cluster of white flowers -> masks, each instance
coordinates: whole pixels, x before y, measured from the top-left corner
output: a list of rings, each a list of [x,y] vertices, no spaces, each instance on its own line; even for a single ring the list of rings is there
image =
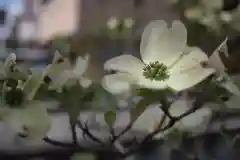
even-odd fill
[[[117,71],[115,74],[105,75],[102,80],[101,84],[104,89],[115,95],[131,95],[133,88],[144,88],[154,90],[162,90],[170,88],[175,92],[184,91],[197,85],[211,75],[215,75],[223,77],[228,80],[220,84],[235,95],[239,97],[240,93],[236,85],[230,81],[230,79],[225,72],[225,68],[219,56],[219,51],[225,49],[227,38],[216,50],[209,58],[200,48],[187,46],[187,31],[185,25],[179,21],[174,21],[171,28],[168,28],[167,22],[160,20],[149,22],[143,33],[140,48],[141,60],[131,55],[123,55],[107,60],[104,65],[104,69]],[[18,133],[30,139],[41,139],[48,131],[51,125],[47,110],[41,101],[33,100],[36,94],[47,75],[51,80],[49,83],[49,90],[55,90],[61,94],[63,86],[71,85],[72,81],[76,82],[84,88],[88,88],[93,82],[83,74],[87,71],[89,62],[89,55],[87,54],[83,57],[77,57],[76,64],[71,65],[68,59],[63,57],[56,51],[53,61],[41,72],[34,72],[27,76],[26,81],[18,84],[17,88],[21,90],[25,96],[25,100],[22,106],[13,107],[7,104],[3,103],[0,109],[0,119],[8,123],[16,129]],[[176,123],[172,129],[178,129],[182,131],[186,131],[193,132],[205,125],[210,118],[212,112],[211,107],[205,106]],[[163,111],[160,109],[161,103],[148,108],[137,120],[134,124],[132,128],[140,129],[151,132],[156,126],[164,115]],[[174,101],[170,107],[169,112],[174,116],[178,116],[187,111],[193,104],[189,98],[183,97]],[[2,63],[2,74],[8,76],[12,71],[12,64],[16,63],[16,55],[11,53],[4,63]],[[160,138],[171,131],[171,129],[156,136],[156,138]],[[113,26],[113,19],[110,25]],[[114,25],[117,23],[114,19]],[[207,66],[202,65],[205,62]]]
[[[216,32],[221,32],[224,25],[228,25],[231,28],[235,30],[240,31],[240,5],[234,9],[232,10],[223,10],[224,6],[224,0],[210,0],[212,1],[206,0],[198,0],[197,4],[193,6],[188,6],[184,11],[184,16],[191,21],[195,21],[198,23],[203,25],[212,30]],[[187,0],[184,0],[180,3],[191,3]],[[171,3],[174,3],[172,4],[179,3],[181,2],[180,1],[176,1]]]
[[[12,126],[15,131],[21,136],[33,143],[38,141],[42,139],[44,135],[48,132],[51,126],[51,119],[47,112],[47,108],[43,102],[35,99],[34,98],[42,83],[44,83],[44,77],[49,77],[55,80],[50,82],[49,87],[50,91],[53,89],[61,93],[61,88],[71,80],[77,80],[82,87],[87,87],[91,84],[91,80],[82,74],[88,69],[88,54],[83,58],[79,57],[74,67],[71,67],[70,63],[68,59],[63,58],[57,51],[51,64],[47,65],[42,71],[35,71],[28,75],[27,76],[25,82],[18,80],[16,87],[24,96],[24,100],[23,104],[11,105],[8,104],[3,101],[1,102],[0,113],[0,119],[5,122]],[[4,63],[0,63],[2,70],[2,74],[7,77],[12,76],[10,75],[15,73],[12,69],[13,64],[16,64],[16,55],[12,53],[7,58]],[[3,92],[14,90],[10,87],[9,87],[4,83],[2,88]],[[13,98],[18,99],[14,96]]]
[[[116,17],[110,17],[107,22],[107,26],[109,30],[110,28],[111,30],[115,29],[120,25],[121,21],[121,19],[119,19]],[[123,26],[128,29],[133,27],[134,24],[134,20],[131,18],[124,18],[122,24],[123,22]]]

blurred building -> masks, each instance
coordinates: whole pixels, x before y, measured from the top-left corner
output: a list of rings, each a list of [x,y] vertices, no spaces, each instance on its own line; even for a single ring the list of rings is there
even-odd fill
[[[37,23],[37,19],[40,9],[40,1],[38,0],[24,0],[22,1],[23,5],[23,10],[20,16],[20,18],[18,26],[18,37],[20,42],[25,43],[32,41],[36,39]]]
[[[48,56],[46,51],[41,49],[38,44],[37,39],[38,19],[41,9],[41,4],[44,2],[41,0],[22,0],[23,6],[22,12],[21,13],[18,18],[18,21],[16,21],[17,29],[17,37],[19,45],[16,51],[19,59],[23,59],[25,62],[28,61],[40,61],[45,60]]]
[[[99,79],[103,71],[103,63],[109,58],[126,52],[137,55],[135,42],[131,39],[138,39],[142,32],[143,27],[151,20],[161,19],[169,21],[176,19],[176,14],[171,10],[171,6],[168,0],[99,0],[46,0],[42,2],[38,16],[37,23],[38,26],[36,34],[37,40],[41,43],[52,44],[47,42],[52,40],[57,36],[75,35],[77,44],[71,47],[70,55],[72,53],[74,59],[76,54],[84,54],[87,52],[91,54],[91,61],[89,69],[89,73],[91,73],[93,79]],[[135,24],[132,31],[127,39],[118,39],[112,40],[107,37],[98,37],[94,34],[97,27],[105,26],[109,18],[114,16],[120,18],[132,18],[135,22]]]
[[[149,20],[158,19],[163,19],[167,21],[175,18],[176,16],[171,10],[167,0],[121,0],[123,1],[115,0],[47,0],[46,4],[42,4],[38,19],[38,23],[37,38],[42,41],[50,39],[54,36],[59,35],[72,34],[76,34],[81,36],[90,34],[98,25],[105,25],[110,16],[115,16],[119,18],[130,18],[134,19],[136,23],[135,30],[141,30],[146,24]]]
[[[12,30],[12,29],[14,25],[14,16],[12,16],[8,10],[6,5],[2,5],[4,6],[0,6],[0,58],[2,58],[6,56],[7,55],[6,44],[6,40],[10,37]]]

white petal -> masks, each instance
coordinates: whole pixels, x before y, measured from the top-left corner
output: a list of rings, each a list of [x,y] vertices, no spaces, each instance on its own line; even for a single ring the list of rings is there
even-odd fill
[[[104,76],[102,80],[102,85],[104,89],[113,94],[121,94],[130,92],[131,88],[131,84],[134,82],[133,77],[131,77],[131,75],[124,73],[115,73],[117,74],[108,75]]]
[[[87,88],[92,84],[92,80],[88,78],[84,77],[80,77],[79,84],[80,82],[80,84],[83,88]]]
[[[10,70],[10,67],[14,64],[16,63],[16,55],[14,53],[10,53],[6,59],[3,65],[4,74],[9,74]]]
[[[203,107],[195,112],[187,116],[182,119],[176,124],[175,123],[175,128],[176,126],[178,130],[179,129],[183,131],[187,131],[192,132],[200,131],[199,128],[201,128],[205,127],[207,123],[210,119],[211,115],[211,110],[208,108]],[[175,116],[179,116],[184,113],[188,111],[192,106],[190,105],[192,104],[185,100],[178,100],[174,102],[171,107],[170,110],[171,115]]]
[[[87,70],[89,61],[89,54],[87,54],[83,57],[81,57],[79,56],[76,61],[75,67],[73,71],[74,72],[78,75],[80,76]]]
[[[165,21],[161,20],[155,20],[157,21],[152,21],[146,26],[144,30],[141,38],[140,51],[141,56],[142,60],[146,63],[152,62],[154,60],[151,58],[154,53],[150,52],[149,53],[149,48],[156,47],[156,50],[158,50],[158,45],[157,45],[159,38],[159,36],[165,33],[166,32],[168,32],[167,24]],[[155,53],[158,54],[158,53],[159,52]]]
[[[171,30],[170,30],[171,32],[170,37],[170,41],[168,46],[169,46],[170,53],[175,54],[182,54],[182,53],[184,50],[187,44],[187,30],[184,24],[180,21],[173,21]]]
[[[129,102],[127,100],[123,99],[118,99],[117,102],[118,107],[121,109],[123,109],[129,106]]]
[[[37,102],[33,101],[28,104],[22,108],[16,109],[12,109],[10,114],[4,118],[4,121],[14,128],[16,132],[24,134],[27,136],[27,139],[34,140],[39,140],[49,131],[50,127],[51,120],[47,113],[47,109],[41,102]],[[27,130],[24,130],[23,126],[27,128]]]
[[[57,63],[50,65],[49,71],[48,71],[47,75],[51,78],[56,78],[56,76],[57,76],[65,70],[69,70],[71,69],[71,65],[70,61],[66,58],[65,59],[64,57],[63,62]]]
[[[52,64],[54,64],[60,59],[64,57],[57,51],[56,51],[53,58]]]
[[[215,68],[217,71],[221,73],[222,72],[224,72],[226,68],[224,64],[221,59],[220,54],[219,56],[220,52],[222,52],[226,55],[224,56],[228,56],[227,45],[226,46],[227,38],[217,47],[217,48],[209,58],[208,64],[210,65],[208,66]]]
[[[144,64],[137,58],[131,55],[120,55],[122,56],[115,57],[106,61],[104,65],[104,69],[107,70],[118,70],[116,71],[131,73],[133,75],[135,75],[139,74],[142,70],[144,66]]]
[[[183,53],[184,49],[186,46],[187,36],[187,32],[185,27],[184,24],[179,21],[174,21],[172,25],[172,28],[168,30],[167,29],[163,30],[162,28],[158,28],[158,24],[153,25],[151,36],[149,36],[149,39],[147,44],[143,53],[141,53],[143,61],[146,63],[157,61],[163,63],[168,66],[175,62],[181,55]]]
[[[208,56],[200,49],[196,47],[189,47],[187,53],[180,58],[171,68],[170,70],[170,74],[173,73],[179,73],[185,70],[187,70],[198,65],[202,62],[207,62],[208,60]]]
[[[160,110],[159,105],[149,105],[146,110],[142,113],[134,123],[133,127],[131,128],[138,130],[150,132],[152,132],[160,120],[163,115],[163,113],[161,109]]]
[[[65,70],[60,74],[56,77],[56,78],[52,80],[52,82],[49,87],[49,89],[57,90],[58,89],[62,88],[62,87],[68,80],[74,76],[74,73],[70,70]]]
[[[24,83],[23,88],[24,93],[25,93],[27,101],[28,100],[32,100],[34,97],[40,86],[43,81],[44,78],[48,71],[50,66],[47,66],[42,72],[38,72],[38,71],[31,73],[33,74],[29,76],[28,80]]]
[[[192,87],[197,84],[201,82],[209,76],[215,72],[215,70],[211,68],[204,68],[199,65],[199,66],[194,67],[191,69],[185,71],[178,74],[172,74],[168,80],[167,81],[169,87],[176,90],[177,91],[181,91]]]
[[[135,130],[140,131],[142,131],[146,133],[149,133],[153,131],[157,128],[157,126],[160,122],[164,114],[160,108],[159,109],[159,105],[154,104],[149,106],[148,107],[140,116],[134,123],[132,128]],[[156,135],[155,138],[159,139],[163,137],[172,130],[170,129],[163,132],[162,132]],[[162,126],[165,126],[169,120],[167,117],[166,120],[164,122],[165,125]]]

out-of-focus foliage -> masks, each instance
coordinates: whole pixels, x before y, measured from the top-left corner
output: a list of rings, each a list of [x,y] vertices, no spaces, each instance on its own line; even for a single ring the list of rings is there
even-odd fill
[[[107,20],[106,25],[100,26],[96,25],[99,26],[95,29],[96,35],[105,36],[106,36],[112,39],[125,39],[125,38],[130,36],[131,34],[132,28],[134,25],[135,21],[131,18],[125,18],[111,17]]]
[[[71,159],[69,160],[96,160],[96,155],[89,153],[74,153],[71,157]]]
[[[69,45],[70,40],[68,36],[57,36],[52,40],[51,41],[51,47],[55,52],[56,50],[63,54],[67,54],[70,50],[70,43]]]
[[[238,0],[215,0],[211,1],[205,0],[169,0],[170,4],[172,4],[173,8],[180,13],[181,17],[184,22],[188,27],[188,35],[190,44],[192,44],[200,46],[207,51],[212,51],[220,41],[222,41],[226,36],[232,39],[236,38],[239,34],[240,14],[239,10],[240,6]],[[207,42],[211,41],[211,43]]]
[[[214,0],[210,1],[206,0],[179,0],[175,2],[172,3],[180,10],[184,17],[190,21],[200,24],[204,26],[209,30],[214,33],[220,35],[227,33],[236,31],[239,32],[240,15],[239,8],[239,4],[238,0]]]

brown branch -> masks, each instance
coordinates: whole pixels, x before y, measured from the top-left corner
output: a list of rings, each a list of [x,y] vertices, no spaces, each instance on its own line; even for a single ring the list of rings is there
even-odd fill
[[[120,133],[113,138],[112,143],[113,143],[126,133],[131,129],[134,122],[135,121],[133,121],[129,123]]]
[[[77,145],[77,137],[76,128],[76,124],[74,123],[69,124],[71,125],[71,130],[73,142],[74,145]]]
[[[43,140],[44,141],[49,144],[60,147],[67,148],[74,148],[78,146],[72,143],[62,142],[55,140],[51,139],[48,137],[44,137]]]
[[[175,117],[172,117],[170,114],[170,117],[165,114],[164,115],[162,119],[160,120],[159,124],[156,129],[145,137],[139,144],[139,146],[137,146],[131,149],[127,152],[121,155],[122,158],[124,158],[138,151],[139,148],[151,140],[152,140],[155,135],[161,132],[163,132],[171,128],[176,122],[189,115],[195,112],[199,109],[200,109],[204,102],[204,101],[198,99],[196,102],[195,106],[179,116]],[[164,119],[167,117],[171,118],[170,119],[169,123],[164,127],[162,129],[162,127],[164,123]],[[166,110],[166,105],[165,108]],[[167,113],[169,113],[168,111]]]
[[[84,137],[85,135],[93,141],[98,143],[102,145],[105,145],[104,142],[102,142],[99,138],[92,134],[88,128],[87,124],[85,122],[83,127],[83,124],[79,121],[76,123],[78,127],[82,130],[83,134]]]

